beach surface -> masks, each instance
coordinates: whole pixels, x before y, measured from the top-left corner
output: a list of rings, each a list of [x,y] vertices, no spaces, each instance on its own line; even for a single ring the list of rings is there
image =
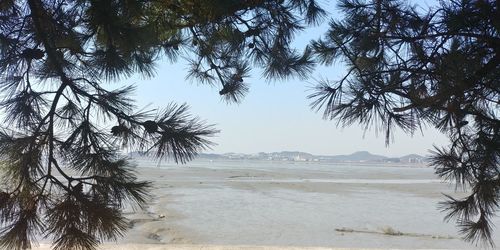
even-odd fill
[[[353,164],[340,165],[311,162],[229,161],[197,160],[182,166],[166,163],[160,164],[144,160],[138,160],[137,172],[140,179],[153,181],[152,200],[144,210],[125,209],[125,215],[129,221],[129,228],[125,236],[116,243],[107,243],[100,249],[159,249],[360,249],[479,249],[483,248],[462,241],[457,233],[458,229],[453,222],[443,222],[445,214],[440,211],[438,203],[444,199],[443,194],[450,194],[459,197],[465,193],[455,192],[454,186],[440,181],[431,168],[418,166],[377,166]],[[499,233],[495,232],[495,241],[500,244]],[[41,245],[40,249],[48,249],[48,245]],[[496,217],[493,223],[500,225]]]
[[[99,247],[100,250],[381,250],[383,249],[363,248],[339,248],[317,247],[289,247],[267,246],[223,246],[201,245],[170,245],[148,244],[106,244]],[[49,250],[51,246],[44,244],[34,249],[37,250]],[[390,249],[393,250],[398,250],[396,249]],[[428,250],[433,250],[431,249],[425,249]]]

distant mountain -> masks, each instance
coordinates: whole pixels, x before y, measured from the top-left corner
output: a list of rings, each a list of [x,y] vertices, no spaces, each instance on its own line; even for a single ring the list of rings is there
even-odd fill
[[[331,160],[342,162],[359,162],[378,161],[382,161],[388,158],[389,157],[378,155],[372,154],[367,151],[359,151],[348,155],[343,155],[331,156]]]

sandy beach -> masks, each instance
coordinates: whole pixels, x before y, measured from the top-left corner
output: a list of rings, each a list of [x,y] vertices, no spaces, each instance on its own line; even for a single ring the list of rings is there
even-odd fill
[[[438,203],[443,200],[443,193],[459,195],[452,186],[436,179],[431,168],[400,166],[385,166],[332,165],[316,163],[248,162],[229,161],[221,162],[197,160],[182,167],[167,163],[160,166],[153,162],[139,161],[137,170],[141,179],[153,181],[152,199],[145,210],[125,209],[125,215],[129,221],[129,228],[125,236],[116,243],[106,243],[101,249],[151,250],[170,249],[276,249],[477,249],[481,248],[462,241],[453,222],[443,222],[444,214],[439,211]],[[40,249],[48,249],[48,245],[41,245]]]

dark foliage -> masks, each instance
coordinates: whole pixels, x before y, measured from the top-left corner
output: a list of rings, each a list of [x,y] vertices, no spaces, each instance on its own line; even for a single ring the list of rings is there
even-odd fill
[[[7,249],[27,249],[35,239],[35,235],[41,235],[54,240],[54,249],[94,249],[101,241],[117,239],[124,232],[126,225],[119,209],[128,204],[143,206],[147,200],[150,183],[137,179],[127,159],[120,156],[119,149],[129,149],[146,151],[159,158],[170,157],[182,163],[192,159],[200,150],[211,146],[209,139],[216,131],[213,127],[190,115],[186,105],[170,105],[164,109],[138,112],[130,96],[133,86],[110,90],[103,87],[105,81],[117,81],[137,73],[149,78],[155,74],[155,63],[160,57],[174,61],[182,54],[191,60],[192,66],[188,76],[209,84],[220,84],[222,98],[229,102],[238,102],[248,90],[245,80],[252,64],[264,68],[267,76],[286,77],[292,73],[303,77],[312,67],[311,53],[299,54],[288,46],[295,33],[307,25],[316,23],[324,13],[313,0],[217,0],[213,1],[191,0],[73,0],[22,0],[17,1],[0,1],[0,84],[4,125],[0,133],[0,152],[2,183],[0,187],[0,247]]]
[[[407,1],[385,0],[341,0],[339,6],[345,16],[341,21],[332,20],[327,34],[321,39],[312,43],[316,58],[321,64],[330,65],[337,61],[347,65],[348,71],[340,80],[318,84],[311,96],[313,109],[323,109],[325,119],[337,118],[342,125],[361,123],[367,127],[375,126],[386,133],[386,142],[389,143],[393,129],[398,127],[409,133],[416,131],[424,124],[430,124],[448,135],[451,142],[449,147],[435,150],[431,160],[439,176],[471,192],[467,197],[460,199],[449,198],[443,205],[448,214],[447,219],[455,218],[466,240],[475,241],[484,240],[492,244],[492,226],[489,220],[499,211],[500,193],[500,83],[500,1],[476,0],[442,1],[440,5],[427,11],[410,6]]]

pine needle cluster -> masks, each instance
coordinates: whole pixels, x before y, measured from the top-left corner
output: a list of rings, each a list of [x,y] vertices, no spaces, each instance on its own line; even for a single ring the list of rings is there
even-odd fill
[[[335,81],[324,81],[315,86],[311,95],[313,109],[322,110],[326,119],[336,119],[345,126],[358,122],[367,128],[374,126],[386,134],[386,144],[391,141],[393,129],[398,128],[411,134],[428,124],[448,135],[451,144],[446,148],[435,148],[431,160],[439,176],[470,192],[467,197],[458,199],[450,197],[443,204],[443,209],[448,212],[447,219],[455,219],[466,240],[475,242],[484,241],[493,244],[491,219],[500,208],[500,6],[498,1],[478,0],[441,1],[439,6],[429,9],[416,8],[406,1],[390,0],[341,0],[339,7],[344,16],[339,20],[332,20],[328,32],[323,38],[312,43],[313,53],[320,64],[329,65],[339,62],[347,66],[347,74]]]
[[[210,137],[217,132],[216,128],[189,114],[187,105],[172,104],[163,109],[144,111],[138,110],[131,97],[134,87],[130,86],[109,90],[103,83],[125,79],[133,74],[151,77],[155,75],[155,64],[161,57],[174,61],[181,55],[192,61],[189,76],[201,82],[221,86],[220,95],[229,102],[239,102],[248,89],[245,81],[251,66],[264,67],[267,76],[284,77],[291,73],[303,76],[312,67],[311,53],[300,54],[288,45],[296,32],[318,21],[324,13],[314,0],[293,0],[281,1],[259,0],[57,0],[1,0],[0,5],[0,80],[2,120],[4,124],[0,130],[0,156],[2,183],[0,187],[0,249],[28,249],[39,235],[53,240],[54,249],[95,249],[100,242],[119,238],[126,228],[126,222],[120,210],[126,205],[144,206],[148,198],[149,182],[137,179],[130,161],[119,153],[121,149],[145,151],[158,158],[169,157],[180,163],[190,160],[201,150],[211,146]]]

